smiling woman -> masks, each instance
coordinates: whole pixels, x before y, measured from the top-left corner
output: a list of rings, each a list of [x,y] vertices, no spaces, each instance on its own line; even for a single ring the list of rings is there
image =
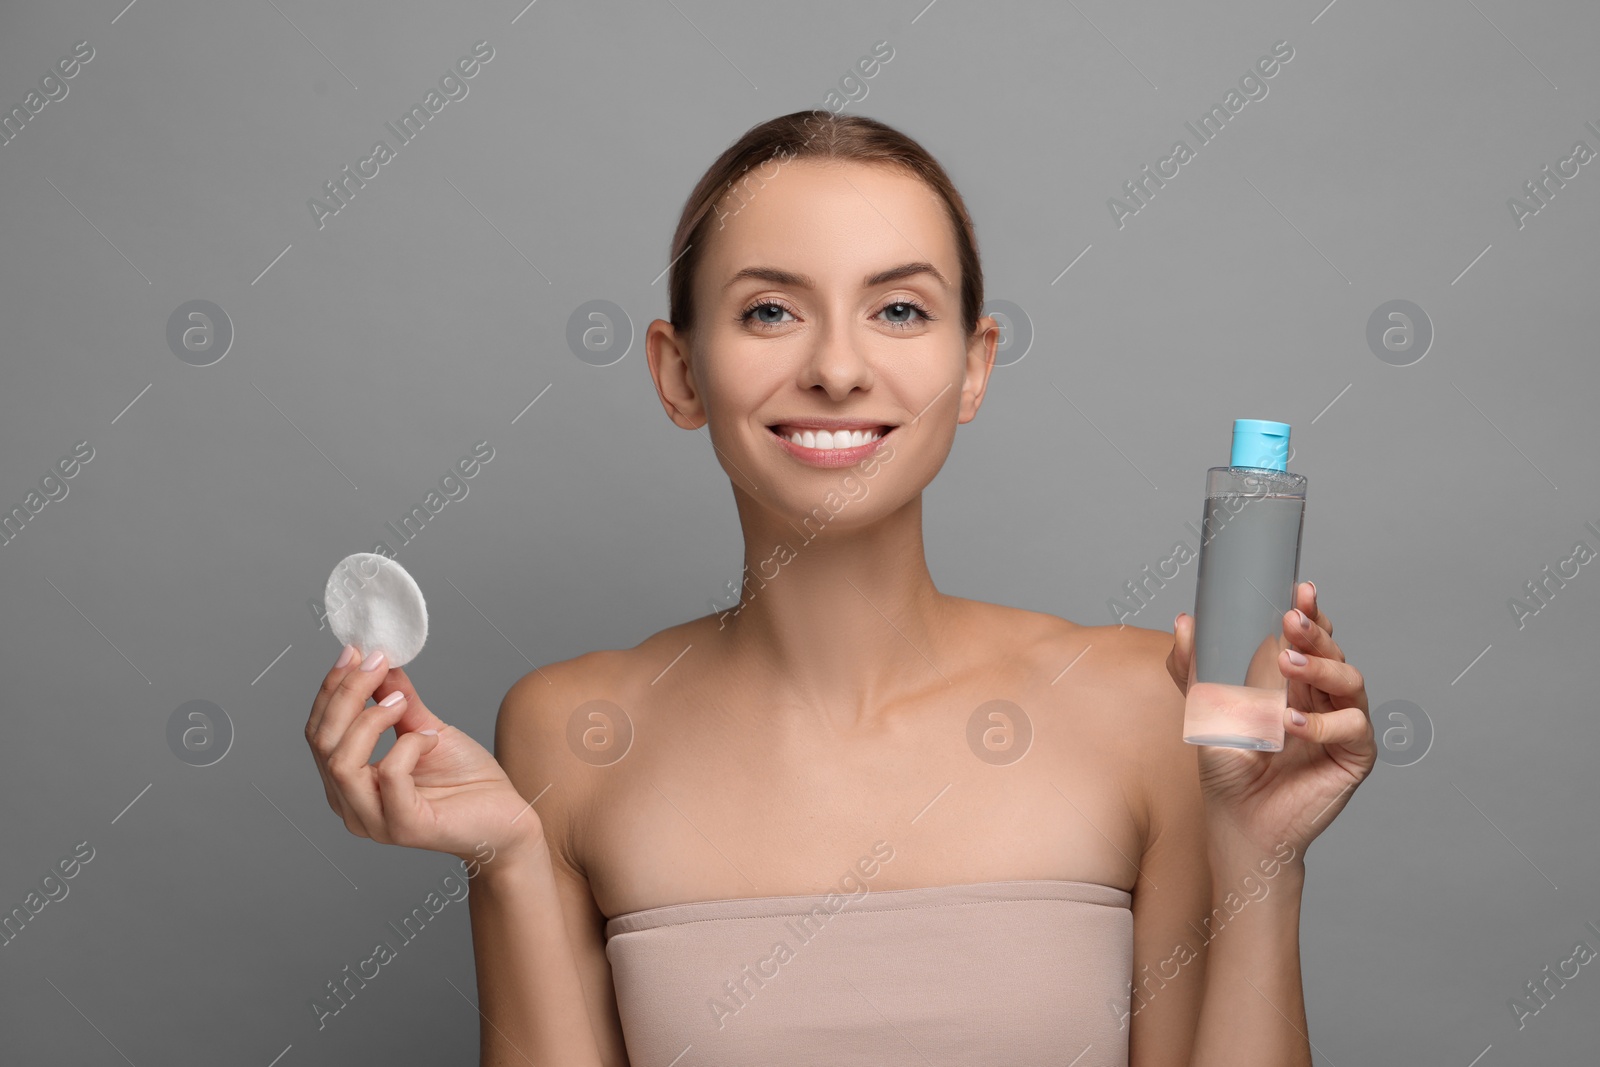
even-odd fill
[[[631,1064],[1098,1064],[1104,1067],[1308,1067],[1297,943],[1304,852],[1376,760],[1362,679],[1339,650],[1308,582],[1283,620],[1290,706],[1309,713],[1276,753],[1190,746],[1181,735],[1194,632],[1093,625],[946,594],[935,586],[922,545],[922,495],[985,398],[1000,328],[986,315],[973,220],[942,166],[911,138],[879,121],[818,110],[781,116],[751,128],[716,159],[686,201],[670,247],[669,313],[644,334],[649,369],[663,410],[678,428],[708,431],[738,509],[745,571],[775,576],[738,607],[671,626],[629,648],[599,650],[527,673],[501,702],[493,756],[424,707],[404,674],[348,650],[327,677],[306,729],[334,806],[355,833],[455,853],[486,838],[498,851],[469,899],[480,998],[482,1063]],[[1158,971],[1279,843],[1293,849],[1273,887],[1168,979]],[[600,702],[624,713],[631,742],[622,757],[598,763],[570,743],[570,728]],[[877,842],[892,842],[893,861],[845,908],[830,878]],[[1161,995],[1137,1012],[1106,1012],[1154,968]],[[724,200],[746,175],[778,159],[782,167],[734,212]],[[845,468],[872,466],[871,493],[838,494]],[[1004,706],[1009,729],[973,732],[975,715]],[[378,735],[392,725],[398,738],[380,764],[368,765]],[[804,549],[781,554],[781,578],[771,553],[801,535]]]

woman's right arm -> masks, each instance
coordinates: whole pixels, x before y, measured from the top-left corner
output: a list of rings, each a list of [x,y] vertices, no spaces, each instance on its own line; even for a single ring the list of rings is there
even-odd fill
[[[519,774],[516,785],[498,760],[467,734],[444,723],[426,707],[402,668],[387,669],[378,656],[364,662],[342,660],[325,678],[305,728],[329,802],[351,832],[378,842],[451,853],[469,865],[469,897],[479,989],[482,1065],[557,1063],[582,1067],[628,1067],[610,991],[601,937],[603,923],[575,921],[572,916],[599,917],[585,886],[576,896],[558,846],[546,842],[564,841],[572,787],[551,778],[571,775],[562,731],[539,726],[554,720],[561,702],[547,693],[530,698],[531,685],[519,681],[503,703],[498,742]],[[537,813],[518,790],[536,777],[551,785]],[[392,727],[397,740],[381,760],[371,762],[378,737]],[[604,992],[595,1019],[611,1018],[610,1028],[592,1025],[586,1003]],[[603,971],[605,990],[595,991],[596,957]],[[566,673],[551,667],[542,676]]]
[[[480,1019],[480,1067],[557,1063],[599,1067],[627,1067],[627,1058],[603,1060],[592,1028],[576,958],[592,950],[589,944],[570,937],[550,849],[542,842],[523,855],[497,855],[481,868],[468,897],[475,957]]]
[[[569,857],[573,811],[580,806],[582,766],[566,748],[566,713],[584,699],[568,689],[576,660],[527,675],[507,692],[496,724],[495,755],[522,796],[538,799],[537,810],[543,829],[535,849],[526,856],[493,859],[482,867],[469,896],[481,1013],[481,1067],[553,1063],[629,1067],[603,937],[604,915],[597,909],[586,879]],[[584,1050],[581,1059],[565,1050]]]

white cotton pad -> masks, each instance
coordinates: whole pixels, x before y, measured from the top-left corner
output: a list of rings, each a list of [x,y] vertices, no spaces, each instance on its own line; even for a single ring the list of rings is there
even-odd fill
[[[378,649],[386,655],[386,667],[399,667],[411,661],[421,651],[427,636],[427,610],[421,591],[414,579],[394,560],[379,554],[363,552],[349,555],[334,568],[325,588],[325,609],[333,634],[343,644],[355,645],[363,657]]]

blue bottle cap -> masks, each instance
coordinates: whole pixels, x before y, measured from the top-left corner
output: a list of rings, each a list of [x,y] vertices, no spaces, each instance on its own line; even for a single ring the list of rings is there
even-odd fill
[[[1290,427],[1288,423],[1251,419],[1235,419],[1230,466],[1247,466],[1286,472],[1286,462],[1289,446]]]

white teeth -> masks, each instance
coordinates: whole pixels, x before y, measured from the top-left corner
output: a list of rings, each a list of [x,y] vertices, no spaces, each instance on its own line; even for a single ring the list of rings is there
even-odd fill
[[[883,435],[877,431],[845,430],[831,431],[823,430],[819,431],[805,430],[793,432],[788,439],[795,445],[820,450],[831,450],[857,447],[876,440]]]

